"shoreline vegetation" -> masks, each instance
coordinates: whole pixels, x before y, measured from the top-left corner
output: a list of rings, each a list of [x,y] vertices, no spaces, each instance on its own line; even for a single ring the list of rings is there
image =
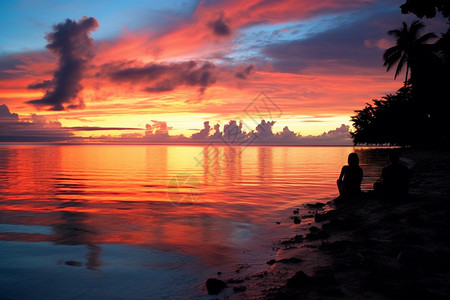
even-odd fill
[[[291,215],[285,217],[298,226],[288,239],[281,239],[276,244],[276,258],[266,260],[266,269],[255,274],[240,275],[238,271],[230,279],[219,275],[216,282],[209,281],[207,289],[211,294],[217,294],[220,298],[243,299],[322,299],[362,298],[369,299],[445,299],[450,293],[450,234],[448,230],[450,221],[450,188],[449,184],[450,151],[431,150],[403,149],[401,157],[413,163],[411,168],[410,193],[408,199],[398,200],[384,200],[370,192],[355,200],[337,205],[332,201],[325,203],[310,203],[294,209]]]

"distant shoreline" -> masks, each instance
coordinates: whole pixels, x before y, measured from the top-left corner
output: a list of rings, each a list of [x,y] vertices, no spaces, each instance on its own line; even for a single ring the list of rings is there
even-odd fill
[[[310,144],[301,145],[293,144],[264,144],[254,143],[247,145],[241,145],[222,143],[211,142],[207,143],[193,143],[195,142],[187,143],[113,143],[115,142],[107,143],[103,142],[99,143],[76,143],[38,142],[17,142],[13,143],[9,142],[0,142],[0,146],[11,146],[19,145],[29,146],[36,145],[63,146],[95,145],[104,146],[150,146],[154,145],[177,146],[214,146],[245,147],[259,146],[280,147],[338,147],[361,148],[401,148],[400,146],[380,145],[332,145]]]

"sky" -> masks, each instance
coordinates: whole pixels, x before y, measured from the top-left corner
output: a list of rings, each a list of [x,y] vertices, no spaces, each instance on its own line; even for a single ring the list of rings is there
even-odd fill
[[[371,100],[396,91],[402,84],[403,75],[394,80],[394,74],[383,68],[382,53],[395,43],[387,34],[388,30],[399,28],[402,21],[411,22],[415,16],[401,14],[399,7],[404,0],[328,0],[300,1],[260,0],[238,1],[234,0],[98,1],[11,1],[2,1],[0,14],[0,141],[30,141],[91,140],[131,141],[146,137],[147,141],[170,138],[174,141],[203,140],[215,134],[226,136],[225,126],[237,128],[235,137],[245,133],[245,140],[251,140],[250,131],[260,137],[270,135],[274,142],[302,138],[304,142],[332,136],[348,139],[351,115]],[[426,30],[440,34],[448,28],[443,18],[422,21],[427,25]]]

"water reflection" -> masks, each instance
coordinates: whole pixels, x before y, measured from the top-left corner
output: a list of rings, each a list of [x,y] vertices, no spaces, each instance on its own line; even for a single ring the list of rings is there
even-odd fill
[[[203,167],[203,181],[205,185],[215,184],[219,178],[222,172],[221,160],[223,159],[224,154],[222,148],[217,147],[213,145],[208,145],[201,148],[201,152],[192,158],[196,161],[196,165]]]
[[[266,186],[270,185],[273,179],[273,147],[266,147],[262,146],[257,148],[258,152],[258,172],[259,184],[262,186]]]
[[[53,251],[60,251],[57,256],[72,265],[82,264],[90,270],[104,269],[115,262],[107,255],[107,249],[113,245],[122,245],[128,247],[115,257],[124,257],[122,267],[138,252],[137,247],[147,254],[157,250],[169,257],[188,257],[167,266],[162,272],[193,263],[202,268],[214,267],[246,259],[250,256],[246,251],[252,248],[251,257],[271,249],[273,225],[282,218],[285,210],[305,202],[333,199],[337,194],[335,183],[342,165],[353,147],[249,147],[244,150],[237,147],[210,146],[0,146],[0,241],[50,243]],[[178,173],[196,174],[204,186],[200,201],[195,204],[172,205],[167,197],[167,183]],[[364,172],[363,188],[369,188],[385,164],[386,150],[357,149]],[[85,251],[74,256],[69,248],[81,247]],[[142,260],[140,267],[154,265]]]
[[[224,148],[224,158],[225,170],[226,182],[234,184],[239,183],[242,179],[242,174],[241,153],[241,149],[242,148],[238,147],[229,146]]]
[[[95,231],[86,224],[88,224],[89,214],[80,212],[66,211],[62,211],[60,214],[61,222],[57,223],[53,225],[54,235],[53,243],[57,245],[86,245],[89,252],[86,257],[86,261],[85,265],[87,269],[94,270],[98,269],[101,264],[100,255],[101,251],[101,247],[93,243],[97,240]]]
[[[0,148],[0,191],[6,192],[10,189],[11,181],[11,177],[10,179],[9,173],[12,169],[12,165],[9,163],[15,159],[14,154],[15,152],[10,150],[9,148],[1,147]],[[3,192],[0,196],[1,198],[2,196]]]
[[[94,243],[98,240],[96,231],[89,222],[90,214],[85,212],[79,211],[87,205],[87,203],[71,197],[83,195],[87,187],[86,185],[79,183],[73,178],[69,179],[61,177],[59,182],[55,182],[55,201],[59,202],[58,209],[61,220],[52,225],[54,232],[53,243],[57,245],[86,245],[88,252],[85,265],[87,269],[96,270],[101,266],[100,254],[102,248]],[[61,183],[68,181],[72,183]]]
[[[363,169],[364,174],[363,181],[361,186],[363,190],[369,190],[373,188],[373,183],[379,178],[381,174],[382,168],[389,164],[388,157],[389,148],[359,148],[354,151],[359,154],[358,155],[360,159],[360,165]]]

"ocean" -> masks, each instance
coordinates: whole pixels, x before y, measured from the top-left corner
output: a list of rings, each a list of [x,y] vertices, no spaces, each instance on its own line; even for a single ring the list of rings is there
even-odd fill
[[[248,272],[255,272],[268,266],[264,263],[275,255],[274,245],[281,237],[290,235],[296,226],[289,217],[293,209],[300,208],[306,203],[327,202],[337,197],[336,181],[349,153],[356,151],[360,157],[360,164],[364,171],[363,190],[369,190],[380,174],[382,167],[387,164],[386,148],[256,146],[243,147],[220,145],[0,145],[0,298],[22,299],[101,298],[165,299],[208,298],[204,284],[207,278],[226,276],[245,266]]]

